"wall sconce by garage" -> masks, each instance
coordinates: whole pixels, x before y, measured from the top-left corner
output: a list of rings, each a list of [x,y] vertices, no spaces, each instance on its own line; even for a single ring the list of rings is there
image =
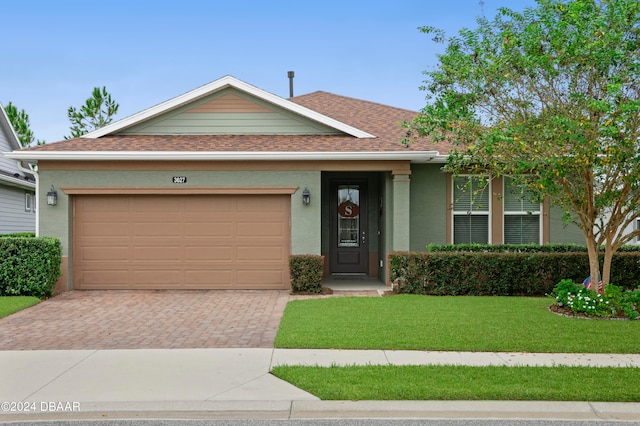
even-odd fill
[[[306,188],[305,188],[302,193],[302,201],[305,206],[308,206],[310,203],[310,193],[308,189]]]
[[[57,193],[55,190],[53,185],[52,184],[50,191],[47,192],[47,204],[50,206],[56,206],[57,204]]]

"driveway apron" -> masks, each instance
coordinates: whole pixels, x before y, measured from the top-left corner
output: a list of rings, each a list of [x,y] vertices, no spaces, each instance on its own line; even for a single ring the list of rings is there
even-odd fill
[[[268,290],[135,290],[115,290],[111,291],[71,291],[46,300],[41,303],[0,320],[0,350],[50,350],[117,349],[230,348],[272,348],[277,330],[289,296],[288,291]]]

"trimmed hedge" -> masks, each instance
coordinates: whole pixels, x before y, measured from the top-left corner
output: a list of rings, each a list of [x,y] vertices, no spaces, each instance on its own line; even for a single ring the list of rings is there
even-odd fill
[[[34,296],[42,299],[51,296],[53,288],[61,274],[61,264],[62,254],[60,240],[48,237],[7,237],[0,239],[0,296]]]
[[[307,293],[318,294],[322,293],[322,280],[324,257],[320,255],[290,255],[289,260],[291,283],[291,293]]]
[[[32,232],[17,232],[19,233],[6,234],[2,234],[1,233],[0,238],[12,238],[19,237],[30,238],[34,238],[36,233]]]
[[[390,277],[396,292],[403,293],[438,295],[491,295],[514,296],[542,296],[551,293],[558,282],[563,279],[570,279],[576,282],[582,282],[589,274],[588,254],[584,251],[578,252],[480,252],[446,252],[436,251],[432,252],[394,252],[389,255]],[[636,288],[640,283],[640,251],[616,253],[612,261],[611,283],[626,288]]]
[[[574,244],[546,244],[542,245],[538,244],[455,244],[429,244],[426,251],[433,252],[503,252],[552,253],[577,252],[580,253],[587,252],[586,246]],[[629,245],[619,247],[618,252],[640,252],[640,245]]]

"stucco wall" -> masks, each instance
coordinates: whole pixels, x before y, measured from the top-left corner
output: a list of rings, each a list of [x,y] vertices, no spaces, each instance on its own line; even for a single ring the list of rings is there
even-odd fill
[[[572,223],[565,223],[562,218],[563,214],[561,209],[555,206],[550,206],[550,243],[556,243],[560,244],[569,243],[573,243],[581,245],[585,245],[585,238],[582,232],[578,226]]]
[[[447,175],[441,170],[442,164],[412,164],[410,205],[411,213],[411,228],[410,251],[424,251],[429,243],[446,244],[446,181]]]
[[[296,186],[300,187],[291,197],[291,254],[320,254],[320,185],[320,173],[313,171],[192,171],[178,170],[170,171],[75,171],[41,170],[40,177],[40,234],[61,238],[64,255],[70,255],[69,242],[71,238],[71,219],[72,215],[70,198],[61,188],[66,186],[75,187],[83,186],[92,187],[176,187],[221,186]],[[58,193],[58,205],[54,207],[46,206],[46,193],[53,183]],[[305,187],[311,192],[311,204],[304,207],[300,194]],[[187,184],[179,185],[171,183],[172,176],[187,176]]]
[[[448,213],[446,207],[447,200],[446,191],[446,184],[447,174],[441,171],[442,164],[413,164],[412,168],[411,183],[411,250],[418,251],[424,251],[427,245],[431,243],[438,244],[445,244],[447,240],[446,229],[446,218]],[[556,207],[550,207],[550,243],[572,243],[584,245],[584,238],[582,232],[575,224],[562,222],[562,211]]]

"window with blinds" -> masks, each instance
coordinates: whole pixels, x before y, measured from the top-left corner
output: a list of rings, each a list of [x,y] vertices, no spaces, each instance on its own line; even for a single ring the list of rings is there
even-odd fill
[[[454,178],[453,191],[453,244],[489,243],[489,231],[490,197],[491,189],[484,176],[458,176]]]
[[[513,180],[505,177],[504,180],[503,203],[504,217],[504,244],[526,244],[531,243],[540,244],[541,204],[533,201],[531,192],[516,185]]]

